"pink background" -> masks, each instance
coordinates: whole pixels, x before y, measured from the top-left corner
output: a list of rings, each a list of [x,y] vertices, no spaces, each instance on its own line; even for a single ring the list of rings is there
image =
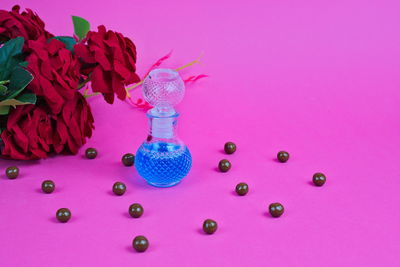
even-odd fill
[[[134,152],[146,136],[147,122],[144,113],[120,101],[110,107],[99,97],[90,99],[96,122],[96,131],[85,147],[92,146],[99,150],[98,158],[91,161],[83,158],[84,148],[78,156],[56,157],[36,162],[0,161],[0,266],[325,266],[400,266],[400,151],[399,146],[400,66],[399,1],[325,1],[230,1],[164,1],[26,0],[18,3],[37,11],[46,22],[48,30],[59,35],[72,33],[70,15],[82,16],[90,21],[94,30],[99,23],[122,33],[136,42],[139,51],[138,70],[143,75],[149,66],[173,48],[174,54],[164,67],[179,67],[204,52],[203,64],[183,71],[182,76],[204,73],[211,76],[189,87],[184,101],[178,108],[181,113],[180,136],[190,148],[194,159],[192,172],[180,185],[169,189],[152,188],[140,179],[134,169],[122,166],[120,159],[125,152]],[[140,254],[133,251],[131,243],[135,235],[147,235],[151,245],[147,252]],[[219,224],[218,232],[210,237],[200,232],[202,221],[213,217]],[[270,202],[281,202],[287,211],[280,219],[273,219],[266,213]],[[55,221],[55,211],[62,207],[69,207],[74,215],[70,222],[62,224]],[[127,208],[133,202],[140,202],[146,210],[141,219],[128,218]],[[328,182],[319,189],[310,184],[312,174],[319,171],[326,173]],[[21,168],[21,176],[15,180],[6,180],[3,171],[6,167],[15,164]],[[52,195],[40,193],[40,184],[45,179],[53,179],[58,187]],[[120,198],[111,194],[112,184],[119,180],[127,184],[127,193]],[[250,191],[246,197],[238,197],[233,192],[235,185],[243,181],[249,183]],[[233,167],[229,173],[216,172],[217,163],[222,157],[231,160]],[[224,142],[233,140],[239,148],[234,155],[225,155],[221,152]],[[275,161],[276,153],[283,149],[289,151],[292,157],[285,165]],[[9,9],[16,1],[1,0],[0,8]]]

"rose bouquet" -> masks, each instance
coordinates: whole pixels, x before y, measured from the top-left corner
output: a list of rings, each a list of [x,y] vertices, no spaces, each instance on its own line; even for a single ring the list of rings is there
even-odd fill
[[[120,33],[108,30],[102,25],[95,31],[90,31],[89,22],[79,17],[73,16],[74,36],[56,36],[46,31],[44,22],[33,11],[28,9],[21,13],[19,6],[14,6],[11,11],[0,10],[0,155],[4,158],[27,160],[45,158],[52,153],[76,154],[80,148],[92,134],[94,127],[94,119],[86,98],[100,93],[107,103],[113,104],[116,95],[119,100],[127,100],[136,107],[147,108],[151,106],[142,99],[132,100],[128,91],[141,85],[141,80],[136,71],[137,54],[135,45],[131,40]],[[151,69],[159,65],[171,55],[167,55],[154,64]],[[194,81],[206,75],[188,77],[185,82]],[[182,68],[199,62],[195,60]],[[88,94],[89,84],[93,93]]]

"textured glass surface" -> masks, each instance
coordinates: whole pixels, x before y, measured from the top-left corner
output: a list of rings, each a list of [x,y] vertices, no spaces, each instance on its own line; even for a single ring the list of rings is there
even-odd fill
[[[190,153],[186,146],[182,144],[159,142],[152,143],[150,142],[144,142],[139,148],[136,154],[135,166],[140,175],[151,185],[159,187],[170,187],[180,182],[189,172],[192,164],[192,158]]]
[[[143,94],[146,101],[155,107],[162,107],[167,106],[172,107],[181,102],[185,92],[185,87],[183,81],[179,75],[179,73],[174,70],[168,69],[156,69],[151,71],[149,75],[145,80],[143,86]]]

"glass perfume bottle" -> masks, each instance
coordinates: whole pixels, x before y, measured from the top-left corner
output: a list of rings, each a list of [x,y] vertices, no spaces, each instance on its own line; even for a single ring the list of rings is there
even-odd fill
[[[149,120],[149,134],[146,140],[139,148],[136,154],[135,162],[135,166],[140,176],[144,178],[149,184],[158,187],[168,187],[173,186],[180,182],[189,172],[192,165],[192,158],[188,149],[184,144],[177,136],[176,131],[177,121],[179,114],[175,111],[174,106],[182,101],[185,91],[184,83],[177,71],[169,69],[155,69],[148,75],[143,84],[143,93],[144,99],[154,107],[146,113]]]

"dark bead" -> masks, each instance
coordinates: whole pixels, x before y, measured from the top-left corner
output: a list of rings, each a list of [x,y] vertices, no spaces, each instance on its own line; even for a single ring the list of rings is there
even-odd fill
[[[124,183],[120,182],[115,182],[117,183],[114,183],[112,190],[116,195],[120,196],[124,194],[126,190],[126,187]]]
[[[244,183],[240,183],[236,185],[236,193],[241,196],[243,196],[247,194],[249,189],[248,184]]]
[[[141,217],[144,211],[143,207],[139,204],[137,203],[133,203],[135,204],[130,205],[129,209],[129,213],[131,217],[136,218],[137,218]]]
[[[325,184],[326,180],[326,176],[322,173],[315,173],[313,176],[313,181],[314,185],[319,186],[323,186]]]
[[[149,246],[149,243],[146,237],[142,236],[136,236],[134,239],[132,244],[134,249],[138,252],[142,252],[146,251]]]
[[[57,220],[64,223],[68,221],[71,217],[71,213],[69,209],[65,208],[60,208],[62,209],[57,210],[56,216]]]
[[[220,161],[218,167],[221,172],[226,172],[231,168],[231,164],[228,160],[224,159]]]
[[[280,151],[279,153],[278,151],[277,158],[278,160],[283,163],[288,161],[289,157],[289,153],[285,151]]]
[[[224,149],[225,153],[228,154],[233,154],[236,150],[236,145],[232,142],[227,142],[226,144],[225,142]]]
[[[97,156],[97,150],[94,148],[87,148],[85,152],[86,158],[91,159],[95,159]]]
[[[53,181],[49,180],[46,180],[42,182],[42,186],[41,187],[43,192],[46,193],[52,193],[55,189],[55,185]]]
[[[14,179],[18,177],[19,173],[19,168],[15,166],[11,166],[13,167],[8,167],[5,172],[7,177],[10,179]]]
[[[152,135],[148,135],[146,139],[148,141],[146,142],[150,142],[153,138]]]
[[[130,153],[126,153],[128,154],[124,154],[122,158],[122,163],[126,166],[132,166],[134,164],[135,158],[134,154]]]
[[[216,221],[209,219],[208,219],[204,221],[203,226],[203,231],[208,234],[213,234],[217,229],[218,228],[217,223]]]
[[[273,203],[269,205],[269,211],[272,217],[280,217],[284,212],[284,208],[282,204],[278,203]]]

